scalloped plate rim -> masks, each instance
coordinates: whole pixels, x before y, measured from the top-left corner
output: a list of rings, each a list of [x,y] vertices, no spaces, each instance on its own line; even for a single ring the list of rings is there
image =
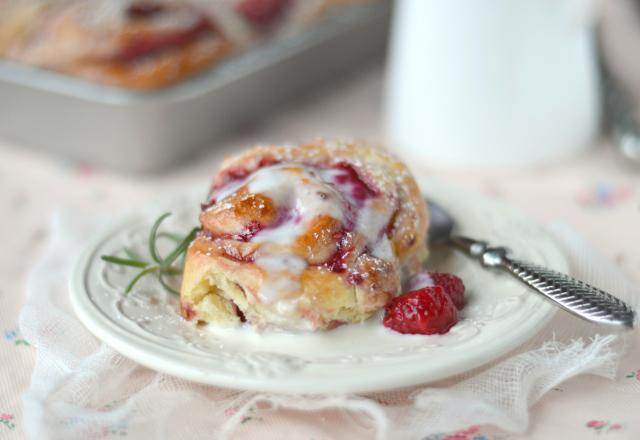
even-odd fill
[[[104,315],[90,299],[86,288],[87,268],[102,243],[127,225],[145,217],[141,212],[148,211],[159,204],[155,203],[126,215],[92,238],[77,258],[72,268],[69,284],[71,304],[76,314],[85,327],[99,339],[128,358],[154,370],[200,383],[228,388],[265,392],[292,393],[378,392],[434,382],[480,367],[513,350],[537,334],[555,314],[557,308],[545,300],[519,327],[518,332],[494,342],[482,350],[481,354],[471,357],[457,353],[451,355],[451,360],[434,369],[433,365],[427,373],[418,366],[397,371],[388,368],[390,363],[386,362],[381,365],[333,365],[308,363],[302,375],[298,370],[282,378],[254,376],[194,367],[170,358],[175,354],[171,349],[149,341],[118,326]],[[422,188],[427,181],[432,188],[435,183],[455,192],[463,191],[472,195],[475,203],[490,202],[501,206],[505,212],[524,217],[521,212],[497,199],[460,188],[436,179],[419,179]],[[561,248],[549,233],[544,232],[554,247],[544,255],[553,259],[553,268],[562,271],[568,271],[568,262]],[[400,367],[406,363],[406,359],[399,359]],[[317,379],[331,379],[328,383]],[[477,264],[469,259],[469,264]]]

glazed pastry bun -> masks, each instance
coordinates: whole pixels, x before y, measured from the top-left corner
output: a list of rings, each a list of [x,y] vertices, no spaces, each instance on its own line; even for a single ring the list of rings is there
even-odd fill
[[[200,218],[202,229],[188,250],[181,292],[181,311],[184,318],[204,323],[239,324],[245,321],[258,328],[275,327],[290,330],[313,330],[330,329],[340,324],[360,322],[367,319],[400,292],[402,279],[421,268],[427,255],[426,234],[429,219],[425,203],[415,181],[404,164],[383,151],[352,143],[320,141],[295,147],[262,146],[225,161],[214,180],[208,199],[202,207]]]

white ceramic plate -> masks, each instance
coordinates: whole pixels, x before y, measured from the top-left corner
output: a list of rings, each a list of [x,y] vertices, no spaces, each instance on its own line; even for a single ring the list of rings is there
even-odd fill
[[[146,278],[127,296],[123,296],[124,288],[135,272],[102,262],[99,255],[119,253],[126,246],[146,254],[146,238],[151,222],[163,211],[174,212],[165,228],[183,232],[196,224],[199,198],[191,195],[168,201],[163,205],[144,209],[120,222],[94,239],[77,261],[71,279],[71,299],[77,315],[92,333],[124,355],[150,368],[195,381],[224,387],[288,393],[373,392],[430,382],[472,369],[496,358],[526,341],[539,331],[556,311],[550,303],[507,276],[483,269],[479,264],[460,254],[445,251],[432,253],[429,267],[458,274],[466,282],[468,302],[461,314],[461,321],[445,335],[401,335],[382,327],[380,315],[363,324],[343,326],[332,331],[313,334],[296,334],[269,332],[259,334],[248,328],[226,330],[198,327],[178,315],[178,298],[164,291],[153,277]],[[427,179],[420,183],[425,194],[449,210],[458,220],[460,232],[498,244],[506,245],[519,257],[562,271],[567,271],[566,260],[556,243],[546,232],[523,215],[497,201]]]

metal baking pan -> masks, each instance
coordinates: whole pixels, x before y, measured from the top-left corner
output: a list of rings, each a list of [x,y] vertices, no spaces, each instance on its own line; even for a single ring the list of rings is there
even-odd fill
[[[57,154],[127,172],[149,172],[164,168],[205,145],[210,145],[215,138],[244,123],[271,114],[277,106],[326,79],[360,65],[368,59],[383,53],[385,48],[390,14],[390,1],[384,0],[354,5],[320,21],[301,33],[269,42],[222,62],[203,74],[160,91],[140,92],[106,86],[24,65],[0,62],[0,136],[24,146],[32,146]]]

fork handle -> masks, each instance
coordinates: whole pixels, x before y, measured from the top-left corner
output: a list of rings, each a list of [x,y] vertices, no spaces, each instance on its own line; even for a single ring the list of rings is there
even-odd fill
[[[508,257],[508,250],[503,247],[493,247],[484,242],[461,236],[454,236],[450,238],[452,246],[479,260],[484,266],[502,269],[533,289],[565,310],[585,320],[598,323],[633,328],[634,324],[634,311],[628,304],[604,291],[567,275],[533,264]]]

